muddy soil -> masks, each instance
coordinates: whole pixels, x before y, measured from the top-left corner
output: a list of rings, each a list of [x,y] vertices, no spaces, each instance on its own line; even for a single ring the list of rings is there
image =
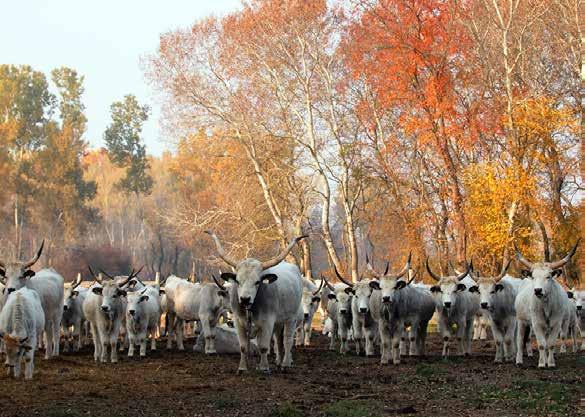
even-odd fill
[[[161,350],[149,352],[146,359],[120,357],[119,364],[95,364],[90,346],[79,353],[72,353],[47,361],[37,354],[35,379],[29,383],[0,375],[0,416],[36,416],[59,417],[101,416],[105,417],[172,416],[272,416],[280,417],[315,416],[342,417],[387,416],[525,416],[546,415],[585,416],[585,352],[557,355],[557,370],[537,370],[535,357],[526,360],[524,369],[510,364],[494,364],[492,342],[474,342],[474,355],[469,358],[455,358],[445,361],[440,357],[441,343],[438,334],[430,334],[427,358],[406,358],[402,364],[381,366],[378,358],[357,357],[354,353],[343,356],[327,349],[328,341],[323,335],[316,336],[314,345],[295,349],[294,368],[286,373],[275,370],[269,376],[253,370],[242,377],[236,374],[239,356],[207,356],[191,352],[192,340],[186,344],[187,352]]]

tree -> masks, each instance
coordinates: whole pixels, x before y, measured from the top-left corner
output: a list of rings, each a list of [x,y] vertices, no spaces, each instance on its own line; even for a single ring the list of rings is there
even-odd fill
[[[133,193],[137,196],[141,194],[149,194],[153,185],[152,177],[148,174],[149,164],[146,155],[146,149],[141,137],[143,123],[148,120],[150,110],[148,106],[141,106],[134,95],[126,95],[122,101],[113,103],[111,107],[112,122],[105,132],[104,137],[108,151],[112,160],[117,166],[126,168],[126,176],[117,184],[120,188],[128,193]]]

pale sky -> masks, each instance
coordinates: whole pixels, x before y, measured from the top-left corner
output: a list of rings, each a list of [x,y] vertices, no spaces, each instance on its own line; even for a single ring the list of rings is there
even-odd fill
[[[86,138],[92,147],[103,146],[103,133],[109,122],[109,107],[113,101],[122,99],[125,94],[135,94],[141,103],[149,104],[153,111],[143,133],[149,153],[158,155],[168,147],[159,130],[159,110],[152,91],[146,82],[140,66],[141,57],[156,50],[160,34],[181,27],[187,27],[198,19],[211,14],[221,15],[239,8],[240,0],[96,0],[0,0],[2,4],[2,22],[0,26],[0,64],[27,64],[49,76],[51,69],[62,66],[69,66],[85,77],[85,93],[84,100],[88,122]]]

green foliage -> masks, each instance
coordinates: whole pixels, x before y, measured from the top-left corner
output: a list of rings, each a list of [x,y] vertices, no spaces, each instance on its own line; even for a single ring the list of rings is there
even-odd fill
[[[141,106],[134,95],[126,95],[123,101],[115,102],[111,105],[111,112],[112,122],[105,132],[104,137],[111,160],[118,166],[126,168],[126,176],[117,184],[120,188],[128,193],[143,194],[148,194],[152,191],[153,179],[148,173],[149,168],[145,147],[140,136],[143,124],[149,118],[149,106]]]

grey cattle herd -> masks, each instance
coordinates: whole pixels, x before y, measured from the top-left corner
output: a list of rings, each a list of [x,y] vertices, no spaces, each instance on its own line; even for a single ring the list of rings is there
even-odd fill
[[[214,283],[193,283],[174,275],[145,284],[134,270],[127,276],[112,276],[89,269],[93,281],[89,287],[81,286],[81,276],[66,289],[62,275],[49,268],[35,272],[31,269],[41,255],[43,247],[28,261],[0,262],[0,349],[5,355],[9,375],[20,376],[22,363],[26,380],[33,377],[35,349],[44,348],[46,359],[59,354],[61,340],[65,351],[77,351],[87,343],[93,343],[95,361],[118,362],[118,350],[133,356],[138,346],[140,358],[146,356],[148,344],[155,351],[161,332],[161,317],[164,317],[168,348],[184,349],[183,340],[186,323],[193,323],[201,330],[194,349],[209,354],[240,353],[238,372],[248,371],[252,354],[259,355],[258,370],[269,372],[269,353],[274,352],[276,366],[284,369],[292,366],[294,345],[310,345],[314,314],[320,310],[323,318],[323,332],[330,336],[330,348],[346,355],[352,341],[356,354],[374,357],[379,351],[381,364],[399,364],[402,356],[425,356],[429,322],[435,317],[443,343],[442,356],[448,358],[453,343],[459,355],[471,355],[473,332],[481,332],[481,323],[489,323],[495,341],[495,362],[514,361],[521,366],[525,354],[532,356],[532,342],[535,337],[539,353],[538,367],[556,367],[555,351],[566,352],[566,343],[571,337],[573,353],[578,349],[577,336],[584,338],[580,349],[585,351],[585,290],[566,290],[557,280],[577,249],[578,242],[564,258],[555,262],[531,262],[516,249],[516,259],[524,268],[521,279],[507,275],[509,261],[498,276],[484,276],[473,270],[472,264],[450,276],[437,275],[426,263],[427,273],[437,282],[432,286],[415,281],[409,257],[398,273],[377,272],[367,259],[368,277],[352,283],[336,271],[339,283],[328,282],[323,276],[318,282],[303,277],[296,265],[283,261],[301,237],[295,238],[282,253],[267,262],[254,259],[235,260],[229,257],[215,233],[208,232],[215,244],[218,256],[233,270],[212,278]]]

